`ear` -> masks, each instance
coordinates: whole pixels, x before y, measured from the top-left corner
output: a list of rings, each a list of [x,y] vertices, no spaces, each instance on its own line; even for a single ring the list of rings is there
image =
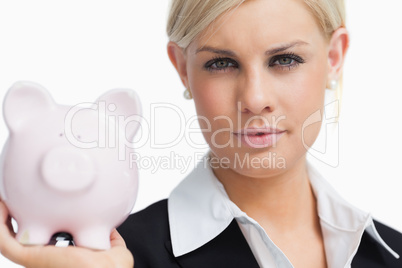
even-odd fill
[[[5,121],[10,131],[15,131],[21,128],[26,123],[32,121],[32,119],[55,107],[55,103],[49,93],[41,86],[32,82],[20,81],[14,84],[9,90],[3,102],[3,113]]]
[[[333,33],[329,43],[328,59],[329,69],[328,77],[328,81],[333,80],[339,80],[341,76],[345,58],[349,45],[349,35],[347,31],[344,27],[340,27]]]
[[[132,141],[140,125],[141,113],[141,104],[138,96],[133,90],[125,89],[115,89],[107,92],[97,99],[96,103],[105,102],[106,114],[111,115],[116,117],[120,116],[124,116],[124,130],[126,134],[126,138]]]
[[[177,71],[184,86],[187,88],[189,87],[188,82],[188,78],[186,66],[186,58],[185,54],[184,49],[178,46],[177,43],[170,41],[167,46],[168,55],[170,60]]]

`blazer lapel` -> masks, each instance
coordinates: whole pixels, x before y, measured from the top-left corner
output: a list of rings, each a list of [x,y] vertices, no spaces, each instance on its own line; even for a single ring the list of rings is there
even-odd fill
[[[204,267],[213,268],[237,267],[258,268],[259,267],[250,248],[241,231],[236,220],[233,220],[229,226],[218,236],[203,246],[191,252],[176,258],[176,261],[179,263],[180,267],[187,268],[206,268]],[[168,243],[170,247],[171,252],[171,245]]]
[[[387,267],[385,265],[383,256],[377,243],[371,236],[364,232],[358,251],[353,259],[351,266],[353,268],[374,268]]]
[[[352,268],[398,268],[402,267],[402,262],[401,258],[397,259],[390,253],[372,237],[366,232],[364,232],[360,245],[351,265]],[[402,251],[401,238],[401,234],[375,221],[374,221],[377,229],[379,233],[386,243],[391,246],[392,249],[397,250],[398,253]]]

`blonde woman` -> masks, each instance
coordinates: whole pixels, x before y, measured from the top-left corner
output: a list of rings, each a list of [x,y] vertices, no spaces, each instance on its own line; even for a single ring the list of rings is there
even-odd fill
[[[305,127],[306,120],[315,112],[323,110],[325,90],[339,90],[343,64],[348,47],[349,37],[345,27],[345,12],[342,0],[207,0],[201,1],[173,0],[168,21],[168,55],[186,89],[185,97],[194,100],[201,128],[210,147],[210,152],[188,177],[178,185],[167,200],[163,200],[132,216],[118,229],[124,241],[115,230],[111,236],[113,247],[110,251],[98,252],[75,248],[62,249],[51,247],[22,247],[11,236],[7,227],[7,209],[1,204],[0,248],[3,255],[28,267],[132,267],[134,258],[136,268],[143,267],[321,267],[402,267],[402,234],[372,219],[370,215],[354,207],[342,199],[306,160],[306,149],[313,144],[320,130],[320,121]]]

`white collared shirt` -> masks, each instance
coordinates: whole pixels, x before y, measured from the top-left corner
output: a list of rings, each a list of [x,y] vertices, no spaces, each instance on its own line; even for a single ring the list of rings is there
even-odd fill
[[[183,255],[197,249],[212,240],[228,227],[232,220],[236,219],[242,232],[250,247],[260,267],[294,268],[283,252],[277,247],[258,223],[241,210],[229,199],[223,186],[215,176],[205,156],[194,170],[173,190],[168,200],[168,211],[172,246],[175,257]],[[375,228],[371,215],[354,207],[339,196],[334,190],[322,177],[308,162],[308,172],[311,185],[317,200],[317,209],[323,235],[328,268],[350,267],[352,260],[358,249],[363,234],[365,230],[396,258],[400,258],[381,238]]]

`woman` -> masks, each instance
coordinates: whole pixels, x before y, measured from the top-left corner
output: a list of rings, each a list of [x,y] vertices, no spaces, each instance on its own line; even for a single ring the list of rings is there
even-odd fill
[[[114,231],[111,236],[113,246],[110,251],[98,252],[74,248],[62,249],[49,247],[41,248],[22,247],[11,237],[5,224],[0,227],[1,252],[12,260],[28,267],[132,267],[133,261],[125,243],[134,256],[136,267],[363,267],[401,267],[402,234],[372,220],[371,216],[353,207],[339,197],[306,160],[306,150],[314,143],[320,128],[320,120],[313,124],[304,124],[311,115],[323,111],[325,88],[336,90],[341,79],[343,63],[348,47],[349,37],[344,25],[344,9],[342,1],[274,0],[193,1],[175,0],[172,5],[168,25],[168,54],[186,89],[186,97],[194,99],[204,136],[210,147],[210,152],[197,167],[172,193],[168,201],[164,200],[130,217],[119,229],[125,241]],[[2,220],[6,223],[7,209],[2,205]]]

